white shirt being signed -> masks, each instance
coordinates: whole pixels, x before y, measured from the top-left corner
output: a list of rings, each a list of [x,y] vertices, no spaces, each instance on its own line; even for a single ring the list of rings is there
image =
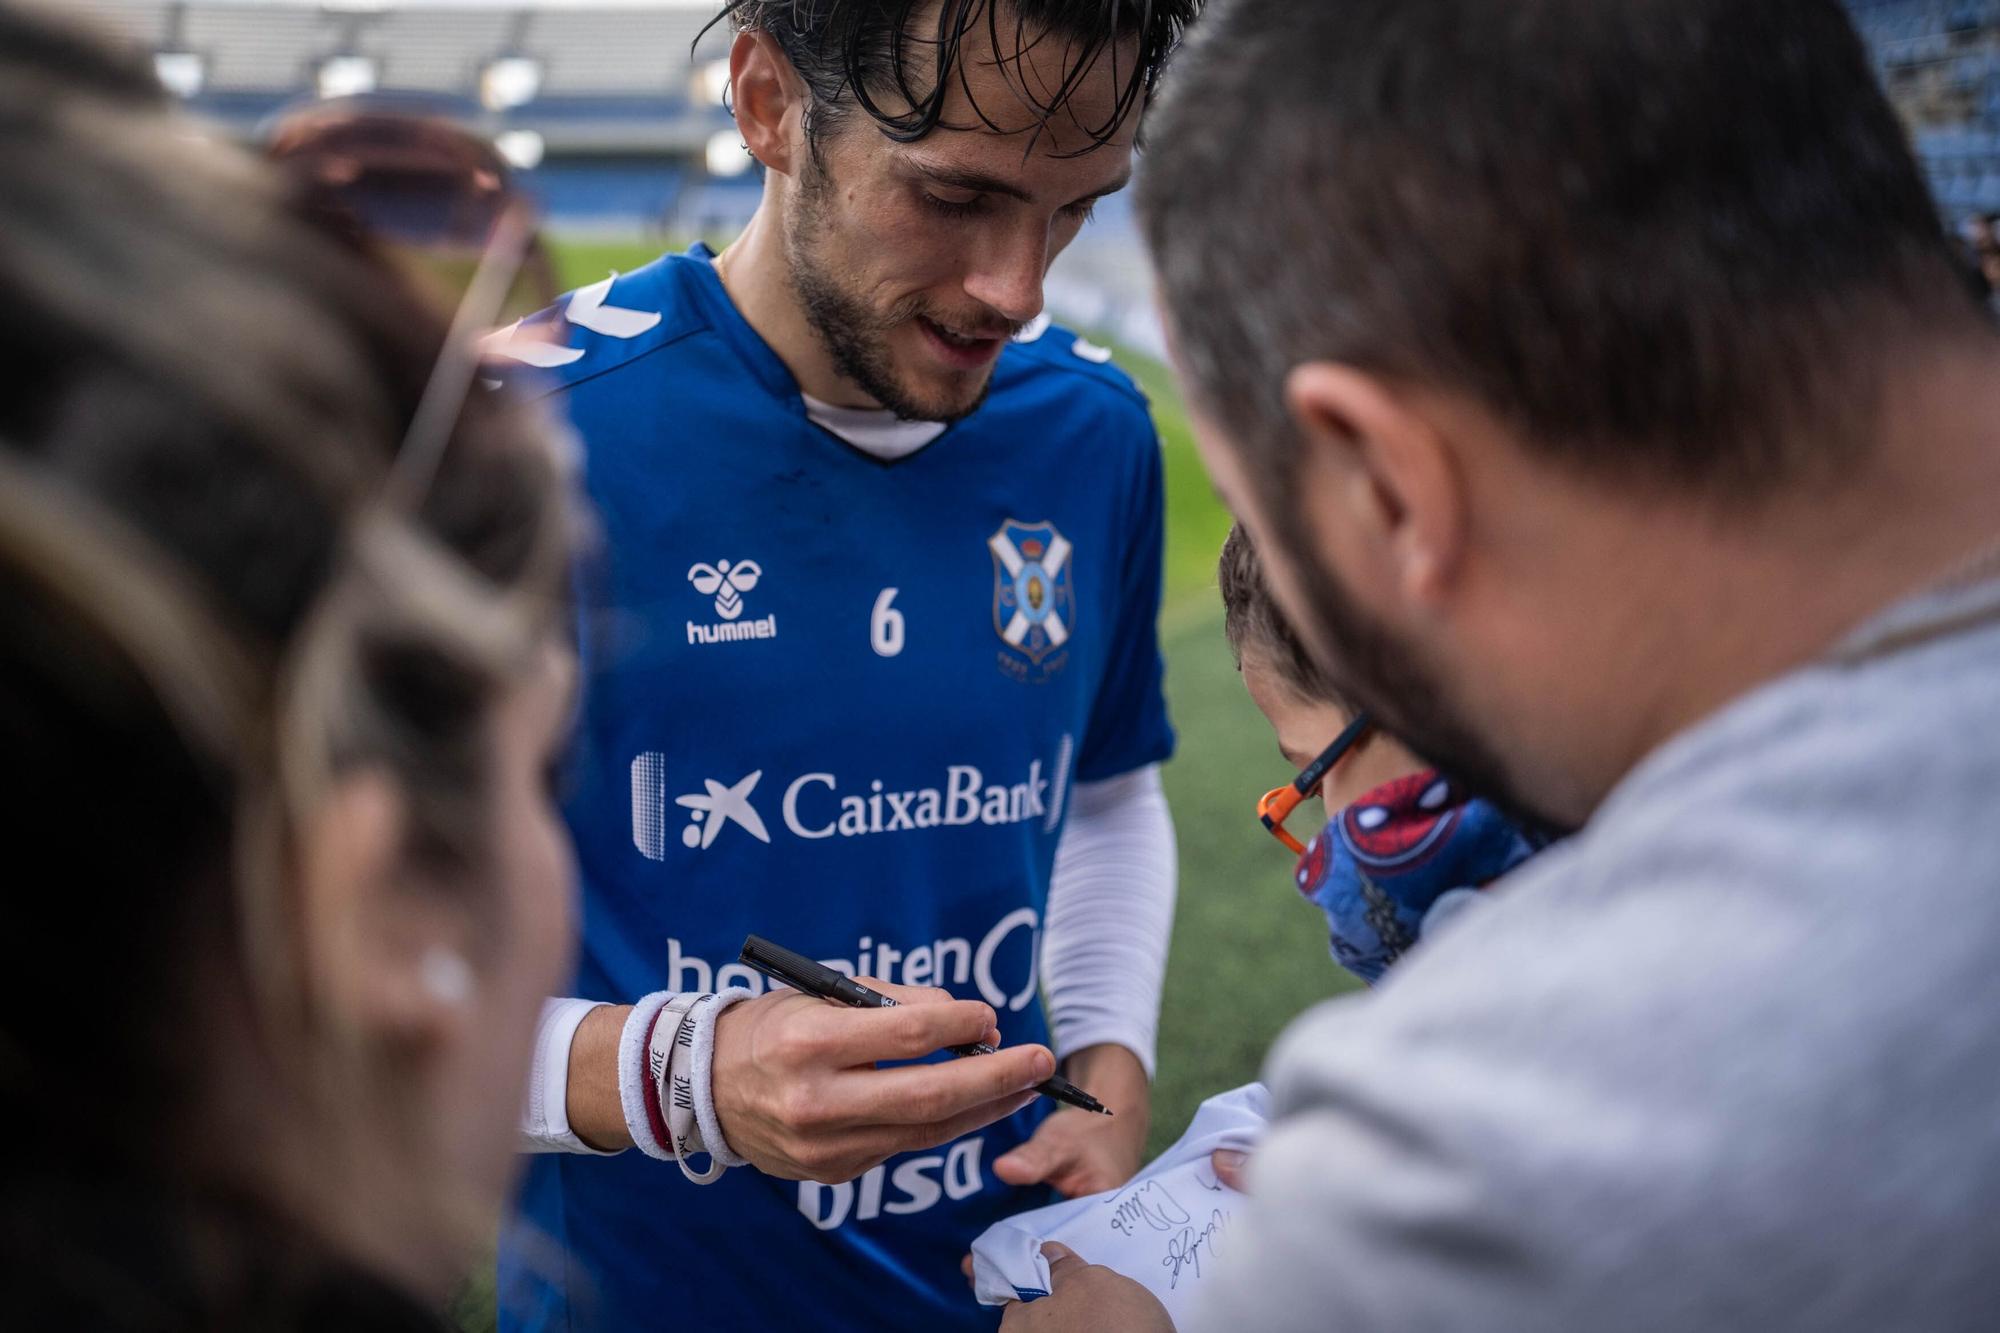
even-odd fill
[[[1249,1149],[1262,1134],[1269,1111],[1269,1094],[1262,1083],[1253,1083],[1204,1101],[1181,1139],[1124,1187],[1023,1213],[989,1227],[973,1244],[976,1293],[983,1304],[995,1305],[1047,1295],[1049,1270],[1038,1249],[1044,1241],[1061,1242],[1088,1262],[1109,1267],[1147,1286],[1175,1316],[1188,1307],[1204,1279],[1229,1262],[1230,1222],[1243,1196],[1223,1185],[1210,1170],[1209,1155],[1217,1148]]]

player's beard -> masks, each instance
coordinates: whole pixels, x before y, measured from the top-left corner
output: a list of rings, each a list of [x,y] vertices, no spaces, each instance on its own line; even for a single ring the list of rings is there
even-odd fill
[[[790,280],[806,317],[839,373],[900,419],[950,423],[968,416],[982,405],[991,387],[990,371],[979,380],[975,390],[948,398],[927,397],[898,380],[890,340],[892,332],[927,313],[922,298],[911,298],[886,314],[875,312],[862,297],[843,288],[822,256],[831,225],[827,203],[833,184],[816,163],[808,162],[803,172],[799,199],[786,230],[786,251]]]
[[[1295,517],[1284,536],[1313,616],[1319,642],[1331,645],[1338,658],[1323,664],[1342,693],[1421,758],[1477,796],[1487,799],[1520,826],[1553,839],[1572,830],[1540,813],[1512,779],[1497,750],[1455,700],[1429,662],[1358,604],[1335,573],[1304,555],[1303,524]],[[1281,495],[1277,503],[1293,503]]]

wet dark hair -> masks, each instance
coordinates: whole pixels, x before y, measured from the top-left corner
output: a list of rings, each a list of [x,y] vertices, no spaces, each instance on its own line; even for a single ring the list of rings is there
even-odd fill
[[[1328,703],[1352,712],[1352,707],[1302,643],[1270,593],[1260,560],[1244,527],[1233,525],[1224,543],[1218,565],[1218,584],[1225,611],[1224,630],[1240,670],[1246,649],[1259,651],[1284,684],[1305,701]]]
[[[763,32],[777,41],[813,97],[804,128],[817,157],[819,136],[857,105],[895,142],[914,142],[938,128],[950,87],[964,79],[960,45],[983,26],[999,52],[1024,51],[1051,37],[1071,39],[1075,51],[1057,88],[1045,98],[1016,81],[1015,91],[1043,124],[1060,111],[1097,63],[1108,60],[1122,77],[1116,102],[1103,125],[1081,127],[1089,140],[1083,152],[1109,142],[1143,98],[1150,96],[1183,31],[1199,12],[1203,0],[730,0],[710,26],[728,20],[737,30]],[[1118,69],[1120,41],[1137,36],[1138,54],[1130,69]],[[924,32],[915,31],[920,15],[936,3],[935,23]],[[1001,127],[975,103],[975,113],[989,130]],[[884,94],[892,94],[910,109],[894,110],[884,104]]]
[[[1677,488],[1719,505],[1753,500],[1788,482],[1831,484],[1868,448],[1882,349],[1901,341],[1986,336],[1922,177],[1849,19],[1835,0],[1539,0],[1527,5],[1478,0],[1215,0],[1176,63],[1173,81],[1150,116],[1139,204],[1190,392],[1231,434],[1281,524],[1293,502],[1287,483],[1297,443],[1283,391],[1291,367],[1323,360],[1475,398],[1547,457],[1610,481]]]

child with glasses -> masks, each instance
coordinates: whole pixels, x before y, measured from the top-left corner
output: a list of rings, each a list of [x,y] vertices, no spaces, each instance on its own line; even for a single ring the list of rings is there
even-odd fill
[[[1366,714],[1348,704],[1302,646],[1268,592],[1256,554],[1239,525],[1224,543],[1218,572],[1228,638],[1250,698],[1271,724],[1285,759],[1301,771],[1291,784],[1269,792],[1258,804],[1259,818],[1277,839],[1301,857],[1294,880],[1301,894],[1320,905],[1328,920],[1334,960],[1371,984],[1428,929],[1472,900],[1476,892],[1546,845],[1545,839],[1519,827],[1494,807],[1427,766],[1395,738],[1373,728]],[[1284,826],[1288,815],[1318,797],[1328,818],[1322,830],[1304,844]]]

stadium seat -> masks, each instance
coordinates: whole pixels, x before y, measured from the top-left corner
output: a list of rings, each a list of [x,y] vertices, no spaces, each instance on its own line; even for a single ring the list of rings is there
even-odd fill
[[[622,215],[649,223],[678,210],[718,218],[743,211],[742,181],[713,188],[700,162],[707,137],[728,127],[721,111],[695,94],[695,71],[728,52],[727,30],[715,29],[693,47],[715,8],[666,0],[587,1],[554,6],[516,0],[381,0],[335,5],[217,0],[66,0],[75,9],[131,43],[197,57],[195,103],[245,138],[286,101],[312,93],[321,62],[335,55],[365,56],[377,91],[420,95],[476,107],[482,74],[497,56],[520,56],[534,62],[541,79],[526,105],[499,109],[495,128],[528,128],[547,139],[548,164],[540,174],[552,214],[598,221]],[[1846,0],[1903,115],[1940,203],[1947,212],[2000,208],[2000,0]]]
[[[520,10],[493,9],[391,10],[378,15],[362,29],[360,50],[381,62],[380,86],[385,89],[466,93],[476,90],[481,72],[494,57],[507,52],[511,38],[521,19]]]

